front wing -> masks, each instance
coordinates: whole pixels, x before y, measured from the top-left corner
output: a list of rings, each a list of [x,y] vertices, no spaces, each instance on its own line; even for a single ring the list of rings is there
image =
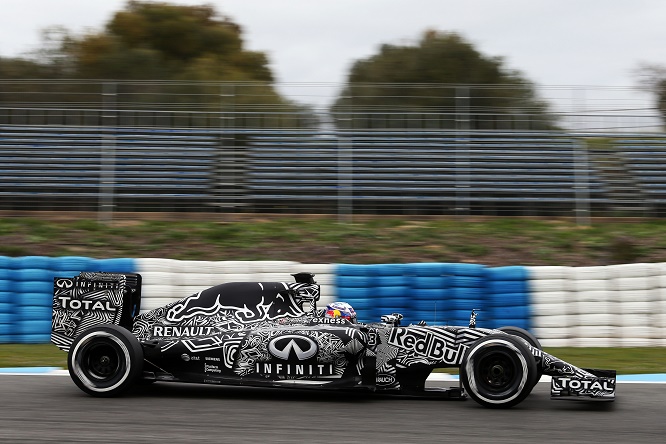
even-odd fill
[[[616,379],[616,370],[582,369],[590,375],[582,376],[575,375],[559,376],[553,376],[551,382],[551,399],[587,400],[606,401],[614,401],[615,397]]]

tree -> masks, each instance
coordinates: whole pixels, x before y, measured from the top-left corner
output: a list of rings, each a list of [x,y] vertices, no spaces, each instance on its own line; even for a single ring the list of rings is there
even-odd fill
[[[455,33],[426,31],[417,45],[382,45],[378,54],[355,62],[348,76],[347,84],[333,106],[333,113],[340,116],[353,112],[354,126],[372,126],[377,124],[386,126],[415,125],[431,126],[434,118],[440,127],[454,128],[457,121],[469,118],[469,128],[494,128],[500,126],[498,120],[530,119],[529,128],[553,128],[555,119],[548,113],[546,103],[537,98],[534,86],[518,72],[507,70],[503,65],[503,59],[485,57],[459,35]],[[400,122],[390,116],[397,116],[401,118]]]
[[[272,82],[273,78],[269,68],[266,56],[262,53],[244,50],[241,27],[226,17],[218,15],[212,6],[187,6],[148,2],[130,1],[124,10],[116,13],[106,27],[104,32],[85,36],[72,45],[71,56],[78,61],[79,75],[88,78],[109,78],[109,72],[117,79],[149,79],[230,80]]]
[[[228,109],[239,115],[246,111],[256,111],[256,102],[281,114],[285,125],[300,125],[292,118],[299,112],[303,113],[303,107],[281,96],[274,88],[273,77],[266,54],[243,48],[242,30],[240,26],[208,5],[194,6],[175,5],[164,2],[145,2],[132,0],[128,2],[123,10],[115,13],[103,30],[75,36],[62,27],[55,27],[44,33],[42,48],[24,59],[0,59],[0,78],[23,79],[27,78],[125,81],[116,99],[119,106],[126,105],[146,107],[167,104],[200,111]],[[99,101],[99,97],[84,96],[84,82],[72,82],[58,88],[57,101],[62,102]],[[138,80],[167,82],[152,85],[131,83]],[[225,86],[225,82],[232,82],[241,86]],[[229,97],[227,106],[221,96]]]
[[[666,125],[666,66],[662,66],[654,64],[642,64],[636,69],[635,73],[638,78],[640,86],[642,89],[654,95],[655,99],[655,105],[662,119],[662,123]]]

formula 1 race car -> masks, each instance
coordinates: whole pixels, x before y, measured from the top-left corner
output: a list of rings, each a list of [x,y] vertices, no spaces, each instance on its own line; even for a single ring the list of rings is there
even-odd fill
[[[381,322],[363,324],[344,317],[329,317],[316,304],[319,299],[319,287],[311,273],[295,273],[295,282],[245,282],[220,284],[148,312],[140,313],[141,293],[141,275],[132,273],[82,273],[75,277],[54,278],[52,342],[68,354],[69,373],[78,387],[90,395],[107,397],[121,394],[137,382],[167,381],[235,385],[329,389],[358,389],[393,394],[463,399],[468,396],[483,406],[499,408],[515,406],[527,397],[542,375],[552,375],[551,398],[614,401],[616,377],[615,371],[578,368],[543,351],[537,339],[526,331],[512,326],[496,330],[476,328],[474,311],[469,326],[400,325],[401,315],[396,313],[382,316]],[[426,388],[426,378],[436,368],[460,368],[460,385],[452,388]]]

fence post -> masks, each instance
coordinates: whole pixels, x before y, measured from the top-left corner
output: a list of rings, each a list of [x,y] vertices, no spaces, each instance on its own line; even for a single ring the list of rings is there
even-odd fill
[[[115,82],[104,82],[102,86],[102,136],[100,162],[99,199],[98,216],[100,222],[110,222],[113,218],[115,174],[115,159],[117,119],[116,112],[117,86]]]
[[[351,223],[353,216],[353,144],[345,132],[338,136],[338,222],[343,223]]]
[[[469,112],[470,92],[468,86],[458,86],[456,89],[455,109],[456,115],[456,174],[455,180],[456,196],[456,204],[455,213],[458,215],[468,215],[470,208],[470,179],[469,175],[470,139],[470,119]]]
[[[575,200],[575,215],[577,224],[586,226],[590,224],[590,208],[589,177],[589,165],[587,151],[587,143],[583,140],[578,141],[574,140],[572,143],[572,150],[574,166]]]
[[[338,147],[338,223],[351,223],[353,218],[353,144],[352,139],[353,129],[352,90],[353,86],[349,84],[349,95],[344,98],[348,100],[346,110],[347,116],[342,119],[344,121],[338,123],[340,130],[337,131]],[[342,111],[345,112],[345,107]]]

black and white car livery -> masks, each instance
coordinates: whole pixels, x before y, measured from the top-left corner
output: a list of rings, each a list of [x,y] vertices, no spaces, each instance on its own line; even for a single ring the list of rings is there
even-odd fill
[[[141,380],[237,385],[331,389],[359,389],[391,394],[441,397],[451,399],[471,398],[486,407],[512,407],[527,397],[542,375],[552,375],[551,396],[555,399],[615,400],[615,371],[578,368],[543,351],[537,339],[526,331],[512,326],[495,330],[474,327],[476,315],[472,314],[469,326],[400,325],[401,314],[388,314],[378,323],[352,323],[345,319],[325,317],[316,305],[320,290],[311,273],[295,273],[295,282],[240,282],[220,284],[151,311],[140,313],[141,295],[141,275],[132,273],[100,273],[54,278],[52,342],[68,353],[69,373],[77,386],[92,396],[117,396]],[[446,389],[426,387],[426,378],[437,368],[459,368],[460,385]]]

